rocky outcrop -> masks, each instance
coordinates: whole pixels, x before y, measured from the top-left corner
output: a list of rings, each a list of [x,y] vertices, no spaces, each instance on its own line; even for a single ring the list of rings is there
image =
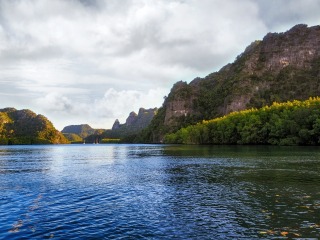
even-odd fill
[[[142,108],[139,109],[138,116],[142,116],[144,114],[153,114],[158,110],[157,106],[156,108],[152,108],[148,109]]]
[[[269,89],[271,84],[267,81],[258,83],[252,81],[252,75],[259,77],[264,76],[266,72],[275,76],[279,75],[282,70],[288,66],[292,66],[304,69],[311,69],[311,64],[314,58],[320,57],[320,26],[310,27],[304,24],[298,24],[288,31],[284,33],[269,33],[264,37],[262,41],[256,41],[246,48],[245,52],[240,54],[235,62],[222,67],[220,71],[209,75],[205,78],[196,78],[188,84],[185,82],[180,81],[175,84],[164,104],[166,111],[164,124],[174,124],[175,120],[183,115],[186,117],[192,114],[201,115],[203,112],[194,105],[194,100],[201,92],[199,87],[213,75],[217,75],[226,72],[224,78],[218,79],[218,83],[212,83],[214,85],[223,84],[233,78],[234,84],[234,88],[249,89],[245,94],[234,94],[226,96],[221,103],[216,109],[220,114],[225,115],[233,111],[240,111],[246,109],[248,105],[256,93]],[[179,94],[189,87],[189,95]],[[242,59],[246,59],[242,67],[237,63],[243,60]],[[234,79],[235,74],[239,75],[238,79]],[[241,69],[240,75],[238,72],[237,67]],[[233,90],[228,89],[229,93]]]
[[[113,125],[112,130],[118,129],[120,127],[120,123],[118,119],[116,119]]]
[[[283,33],[268,33],[264,38],[261,45],[260,53],[259,57],[263,57],[265,60],[262,71],[272,71],[277,75],[280,71],[280,70],[289,65],[293,65],[302,68],[309,68],[311,67],[310,63],[313,58],[320,55],[320,30],[319,26],[308,28],[308,26],[304,24],[300,24],[295,26],[287,32]],[[252,62],[249,59],[248,63]],[[254,59],[255,61],[258,59]]]
[[[126,120],[126,126],[129,126],[136,122],[137,118],[137,115],[133,110],[129,115],[127,119]]]
[[[282,102],[296,100],[305,100],[311,97],[320,96],[320,26],[309,27],[303,24],[298,24],[285,33],[269,33],[260,41],[254,41],[233,62],[223,67],[217,72],[212,73],[202,79],[198,77],[189,83],[180,81],[174,85],[165,100],[154,119],[155,124],[151,124],[144,136],[149,136],[143,140],[143,136],[138,136],[135,141],[148,142],[160,142],[163,134],[174,132],[180,128],[206,120],[217,118],[235,111],[239,111],[251,108],[259,108],[277,102]]]
[[[168,125],[169,124],[175,123],[175,119],[184,116],[186,117],[191,114],[197,113],[198,112],[194,110],[193,105],[193,101],[195,97],[194,93],[198,90],[198,83],[199,85],[201,79],[199,78],[194,79],[189,85],[186,82],[180,81],[175,84],[174,84],[168,97],[165,101],[164,104],[166,108],[166,111],[164,123]]]
[[[131,112],[126,120],[126,124],[120,124],[120,123],[117,118],[111,130],[108,130],[102,133],[101,137],[104,138],[114,139],[118,139],[128,135],[136,133],[145,128],[150,124],[158,109],[159,108],[149,108],[151,109],[140,108],[137,115],[134,111]]]

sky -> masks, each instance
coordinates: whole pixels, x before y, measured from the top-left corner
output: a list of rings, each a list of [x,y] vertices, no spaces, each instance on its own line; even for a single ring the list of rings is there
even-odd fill
[[[261,40],[269,32],[284,32],[297,24],[320,25],[320,0],[157,0],[0,0],[0,108],[13,107],[17,109],[29,109],[48,118],[60,132],[66,125],[88,124],[94,128],[111,128],[116,118],[123,124],[131,111],[138,112],[140,107],[147,108],[159,107],[175,82],[182,80],[188,83],[197,77],[203,77],[218,70],[228,63],[233,61],[253,40]]]

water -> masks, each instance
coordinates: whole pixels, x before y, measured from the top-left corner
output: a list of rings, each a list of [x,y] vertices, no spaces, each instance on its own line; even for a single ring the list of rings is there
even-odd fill
[[[234,146],[191,146],[169,145],[116,145],[18,146],[0,146],[0,239],[247,239],[260,238],[265,239],[320,238],[320,147]]]

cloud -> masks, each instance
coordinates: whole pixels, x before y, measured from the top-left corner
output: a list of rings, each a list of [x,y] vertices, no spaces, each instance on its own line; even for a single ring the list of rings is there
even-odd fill
[[[84,102],[75,102],[67,97],[55,92],[47,94],[45,97],[41,97],[34,100],[34,105],[49,117],[49,119],[55,115],[63,116],[63,118],[69,118],[73,120],[76,118],[81,119],[81,122],[92,123],[98,126],[111,127],[115,119],[119,119],[123,123],[131,111],[139,112],[138,111],[140,107],[149,108],[160,107],[159,105],[162,101],[164,96],[167,92],[166,89],[151,89],[146,92],[142,92],[131,90],[116,91],[114,88],[109,88],[102,98],[98,98],[94,99],[93,104]],[[62,129],[65,125],[58,123],[57,126]],[[75,124],[74,122],[69,124]]]
[[[294,25],[303,23],[308,24],[311,26],[315,25],[319,25],[320,21],[320,14],[319,16],[320,8],[320,2],[317,0],[307,0],[303,1],[299,0],[292,0],[288,1],[282,0],[276,0],[262,1],[256,0],[259,7],[259,15],[261,19],[266,25],[270,31],[283,32],[289,29]]]
[[[272,31],[284,31],[299,23],[305,23],[311,25],[320,24],[320,4],[318,0],[265,1],[257,0],[200,0],[54,0],[0,0],[0,84],[7,94],[0,96],[7,99],[0,104],[2,108],[9,104],[17,108],[39,108],[51,115],[53,121],[59,123],[70,121],[86,123],[88,117],[92,123],[108,125],[111,117],[124,119],[131,110],[137,111],[139,107],[153,107],[162,105],[162,95],[167,95],[173,84],[178,80],[190,81],[196,77],[203,77],[232,61],[254,40],[263,38],[266,33]]]
[[[81,104],[72,102],[68,97],[63,96],[56,92],[55,92],[47,94],[45,97],[38,98],[34,100],[35,105],[36,105],[47,112],[57,114],[78,116],[81,115],[85,116],[89,111],[89,107],[85,104]]]
[[[73,73],[80,69],[82,65],[95,66],[95,72],[119,78],[130,78],[140,81],[146,79],[155,82],[159,81],[168,82],[167,86],[184,77],[193,77],[194,73],[198,74],[221,68],[222,62],[227,63],[228,59],[234,58],[235,51],[239,52],[254,39],[250,39],[254,33],[262,33],[266,31],[265,27],[258,17],[258,8],[251,0],[245,0],[240,2],[236,0],[222,1],[205,0],[200,2],[192,0],[180,1],[152,1],[148,0],[124,1],[96,1],[92,2],[71,0],[67,1],[32,0],[20,1],[3,0],[0,4],[2,19],[1,23],[2,30],[1,39],[2,45],[0,57],[1,62],[16,61],[45,61],[55,59],[55,63],[58,69],[60,62],[72,61],[75,67],[67,70]]]

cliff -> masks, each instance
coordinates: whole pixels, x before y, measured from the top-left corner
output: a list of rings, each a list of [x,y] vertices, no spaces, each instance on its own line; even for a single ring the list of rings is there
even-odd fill
[[[309,27],[300,23],[285,33],[269,33],[260,41],[254,41],[236,58],[234,62],[223,67],[217,72],[212,73],[204,78],[196,78],[188,84],[181,81],[174,85],[154,119],[146,130],[131,138],[135,142],[162,142],[163,136],[167,133],[175,132],[181,128],[204,120],[208,120],[223,116],[235,111],[239,111],[251,108],[258,108],[269,105],[275,102],[282,102],[296,100],[303,100],[320,95],[320,26]]]
[[[126,126],[128,126],[132,125],[137,121],[139,117],[138,116],[135,112],[131,112],[126,120]]]
[[[38,115],[30,110],[17,110],[14,108],[6,108],[4,109],[0,109],[0,144],[53,144],[68,143],[67,139],[57,130],[56,130],[51,122],[47,118],[42,115]]]
[[[116,119],[113,125],[112,130],[118,129],[120,127],[120,123],[118,119]]]
[[[125,136],[136,133],[145,128],[148,126],[155,115],[158,109],[156,108],[152,108],[148,109],[140,108],[137,115],[135,112],[131,112],[126,120],[126,124],[120,124],[120,123],[117,118],[111,130],[107,130],[105,131],[101,134],[96,134],[89,136],[86,138],[86,142],[91,142],[96,139],[98,139],[98,140],[107,138],[110,139],[118,139]]]

